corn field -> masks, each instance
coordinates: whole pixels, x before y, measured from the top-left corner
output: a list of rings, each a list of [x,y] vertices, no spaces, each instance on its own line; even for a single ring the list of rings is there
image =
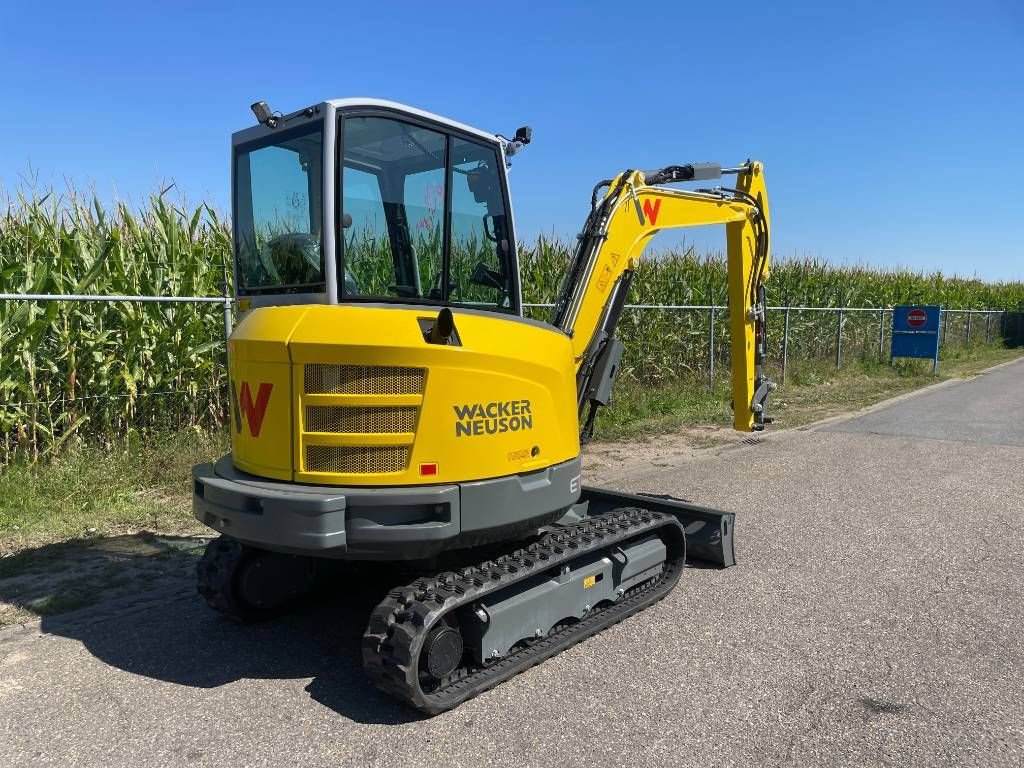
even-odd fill
[[[225,412],[223,321],[215,305],[0,301],[0,440],[4,444],[0,462],[9,462],[17,448],[37,457],[53,451],[74,435],[102,438],[159,427],[177,428],[222,422]],[[81,293],[155,295],[216,295],[223,292],[224,260],[231,251],[228,225],[205,205],[188,212],[157,195],[140,214],[122,205],[108,212],[95,200],[71,195],[20,195],[8,201],[0,218],[0,293]]]
[[[112,440],[131,431],[219,427],[226,420],[226,400],[222,315],[218,305],[0,301],[0,467],[22,454],[34,460],[56,451],[67,439]],[[206,205],[187,207],[156,194],[140,212],[121,204],[110,209],[72,190],[62,195],[21,190],[0,202],[0,293],[220,296],[230,282],[230,225]],[[769,305],[884,307],[899,303],[936,303],[948,308],[1016,309],[1024,303],[1023,283],[994,284],[933,274],[832,265],[813,259],[776,261],[768,285]],[[626,310],[619,332],[628,350],[624,375],[643,381],[662,382],[705,372],[708,358],[708,313],[665,310]],[[630,300],[639,304],[725,304],[726,270],[724,255],[681,249],[646,259],[638,270]],[[570,255],[570,244],[545,238],[520,249],[524,303],[548,303],[554,298]],[[789,360],[829,358],[835,341],[835,318],[826,313],[796,312],[791,319]],[[877,356],[877,315],[851,316],[843,327],[843,343],[849,357]],[[727,362],[728,322],[721,312],[714,339],[722,361]],[[770,359],[781,355],[777,316],[769,321]],[[530,315],[547,318],[547,310],[534,308]],[[373,275],[360,276],[370,285]]]

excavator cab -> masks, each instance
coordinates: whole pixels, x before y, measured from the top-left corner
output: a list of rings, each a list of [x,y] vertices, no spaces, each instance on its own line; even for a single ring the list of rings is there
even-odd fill
[[[239,294],[250,308],[272,304],[370,302],[463,307],[510,314],[520,314],[520,291],[506,171],[506,149],[512,142],[429,114],[385,102],[350,100],[321,104],[238,133],[233,142],[236,275]]]

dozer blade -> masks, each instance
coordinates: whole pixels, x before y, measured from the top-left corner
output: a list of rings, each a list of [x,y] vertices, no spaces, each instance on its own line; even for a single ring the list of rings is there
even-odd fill
[[[735,514],[697,505],[667,495],[635,494],[583,485],[580,502],[588,502],[588,514],[593,515],[624,507],[638,507],[675,516],[684,528],[686,540],[686,552],[688,560],[698,561],[723,567],[735,566],[733,535],[735,523]]]

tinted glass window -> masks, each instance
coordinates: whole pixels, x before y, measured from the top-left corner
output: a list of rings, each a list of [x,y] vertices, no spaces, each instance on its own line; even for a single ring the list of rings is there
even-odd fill
[[[235,235],[239,292],[313,291],[323,289],[323,264],[321,240],[322,212],[321,202],[322,180],[322,130],[318,125],[284,132],[267,140],[238,148],[235,165]]]
[[[351,216],[352,223],[344,239],[343,256],[346,267],[346,279],[341,295],[392,297],[407,299],[441,299],[440,278],[444,230],[444,170],[446,166],[446,138],[443,134],[396,120],[376,117],[346,117],[343,122],[342,219]],[[377,182],[376,190],[366,179],[373,176]],[[383,213],[383,226],[376,217],[378,212]],[[381,235],[387,230],[387,243]]]
[[[345,271],[340,286],[340,298],[366,298],[445,303],[512,311],[515,300],[515,254],[505,202],[500,154],[494,146],[463,139],[412,123],[386,117],[349,115],[342,117],[342,163],[341,220],[345,230],[340,242]]]
[[[452,160],[451,189],[451,235],[450,258],[453,302],[509,309],[513,297],[514,265],[510,237],[496,150],[452,136],[451,143]]]
[[[344,246],[349,258],[346,267],[344,294],[386,295],[391,281],[391,272],[384,266],[392,263],[391,244],[379,181],[376,174],[355,168],[345,167],[343,173],[343,183],[345,190],[344,212],[352,219],[345,232]]]

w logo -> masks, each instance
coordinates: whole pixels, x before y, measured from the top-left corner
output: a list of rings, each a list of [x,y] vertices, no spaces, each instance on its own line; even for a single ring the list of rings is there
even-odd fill
[[[254,402],[248,382],[243,381],[237,392],[233,381],[231,389],[236,428],[237,432],[241,433],[243,416],[248,425],[250,433],[254,438],[259,436],[272,389],[273,383],[260,383]]]
[[[645,199],[643,202],[643,211],[650,225],[655,225],[659,214],[661,199],[660,198],[653,200],[653,205],[650,199]]]

